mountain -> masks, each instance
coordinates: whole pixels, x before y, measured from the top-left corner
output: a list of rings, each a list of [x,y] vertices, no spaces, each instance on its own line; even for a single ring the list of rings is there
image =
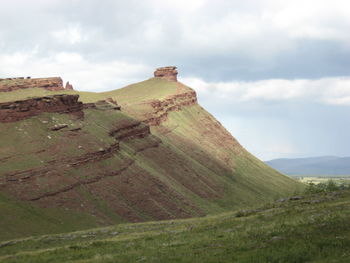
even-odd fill
[[[3,82],[7,84],[0,97],[0,200],[0,239],[8,239],[23,236],[70,231],[117,223],[193,217],[217,213],[249,205],[255,205],[288,195],[303,189],[303,185],[279,173],[247,152],[218,121],[198,104],[196,94],[194,90],[177,81],[177,72],[175,66],[157,69],[154,78],[116,90],[102,93],[80,92],[63,86],[60,80],[48,78],[43,82],[32,79],[12,79],[0,80],[0,91]],[[9,88],[12,84],[21,86]]]
[[[265,163],[281,172],[290,175],[332,175],[336,176],[341,175],[350,175],[350,157],[323,156],[319,157],[304,158],[290,159],[274,159]]]

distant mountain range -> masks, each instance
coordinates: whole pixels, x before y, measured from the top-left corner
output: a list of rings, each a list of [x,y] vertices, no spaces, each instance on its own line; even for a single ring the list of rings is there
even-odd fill
[[[319,157],[304,158],[288,159],[275,159],[265,162],[270,166],[283,173],[289,175],[332,175],[336,176],[341,175],[350,175],[350,157],[324,156]]]

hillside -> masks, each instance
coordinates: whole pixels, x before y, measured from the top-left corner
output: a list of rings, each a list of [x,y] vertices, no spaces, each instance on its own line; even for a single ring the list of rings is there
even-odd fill
[[[235,211],[213,216],[198,218],[131,224],[124,224],[103,228],[92,229],[85,231],[8,241],[0,243],[0,262],[32,262],[144,262],[232,262],[249,263],[272,262],[348,262],[350,256],[349,252],[350,240],[350,210],[350,191],[342,191],[295,197],[288,200],[283,199],[254,209]]]
[[[265,163],[269,165],[282,173],[290,175],[318,175],[339,176],[350,175],[350,157],[323,156],[321,157],[304,158],[290,159],[274,159]]]
[[[80,92],[64,88],[52,91],[42,87],[30,87],[2,93],[0,99],[0,208],[2,212],[0,240],[38,234],[55,233],[125,222],[133,222],[202,216],[274,200],[301,190],[304,186],[277,172],[247,152],[225,129],[219,122],[198,104],[195,91],[179,82],[171,75],[170,80],[166,74],[118,90],[101,93]]]

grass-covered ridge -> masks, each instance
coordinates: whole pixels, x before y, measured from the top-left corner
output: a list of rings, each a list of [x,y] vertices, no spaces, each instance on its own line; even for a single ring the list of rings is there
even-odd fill
[[[121,89],[111,91],[96,93],[98,92],[90,92],[71,90],[50,91],[42,88],[33,88],[16,90],[11,92],[2,92],[0,98],[0,103],[5,102],[18,100],[22,100],[33,97],[47,96],[57,94],[80,94],[80,100],[85,103],[94,102],[110,97],[119,99],[117,101],[123,104],[136,104],[140,102],[152,99],[162,99],[167,96],[175,93],[179,86],[176,82],[171,82],[157,78],[151,78],[151,79],[127,86]]]
[[[0,124],[0,190],[23,204],[22,209],[27,203],[39,210],[51,208],[76,214],[71,225],[75,226],[80,222],[78,229],[109,225],[118,223],[194,217],[216,214],[249,206],[255,206],[303,191],[304,185],[275,171],[253,156],[243,148],[219,122],[196,102],[193,90],[183,84],[156,78],[152,78],[114,91],[99,93],[72,91],[68,90],[53,92],[42,89],[26,89],[2,94],[1,101],[16,100],[62,93],[79,94],[82,102],[96,102],[110,97],[121,105],[121,111],[110,109],[84,109],[85,119],[78,119],[68,114],[57,114],[46,113],[17,122]],[[19,226],[25,222],[14,220],[12,226],[12,238],[34,235],[44,233],[36,231],[25,231]],[[54,222],[45,226],[45,233],[58,233],[72,230]],[[142,121],[155,116],[162,119],[156,124],[152,124],[150,128]],[[79,221],[79,216],[89,214],[93,220]],[[6,221],[11,223],[10,218],[17,215],[9,210]],[[5,234],[0,232],[0,240],[9,239],[9,232]],[[63,124],[66,128],[56,131],[51,128]],[[45,220],[37,219],[38,224],[46,224]],[[61,214],[57,212],[57,219],[61,219]],[[152,105],[163,105],[164,109]],[[25,209],[19,213],[26,214]]]
[[[45,236],[20,240],[16,240],[0,243],[0,262],[140,262],[250,262],[348,262],[350,241],[350,191],[344,191],[323,193],[274,202],[261,207],[230,212],[219,215],[182,220],[175,220],[134,224],[122,224],[116,226],[66,234]]]

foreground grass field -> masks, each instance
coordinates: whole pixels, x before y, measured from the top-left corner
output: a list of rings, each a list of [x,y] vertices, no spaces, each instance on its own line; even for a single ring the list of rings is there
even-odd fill
[[[133,224],[121,224],[116,226],[58,235],[50,235],[10,241],[0,243],[0,262],[7,262],[181,262],[349,262],[350,254],[350,191],[339,191],[282,199],[259,208],[238,211],[201,218]]]

